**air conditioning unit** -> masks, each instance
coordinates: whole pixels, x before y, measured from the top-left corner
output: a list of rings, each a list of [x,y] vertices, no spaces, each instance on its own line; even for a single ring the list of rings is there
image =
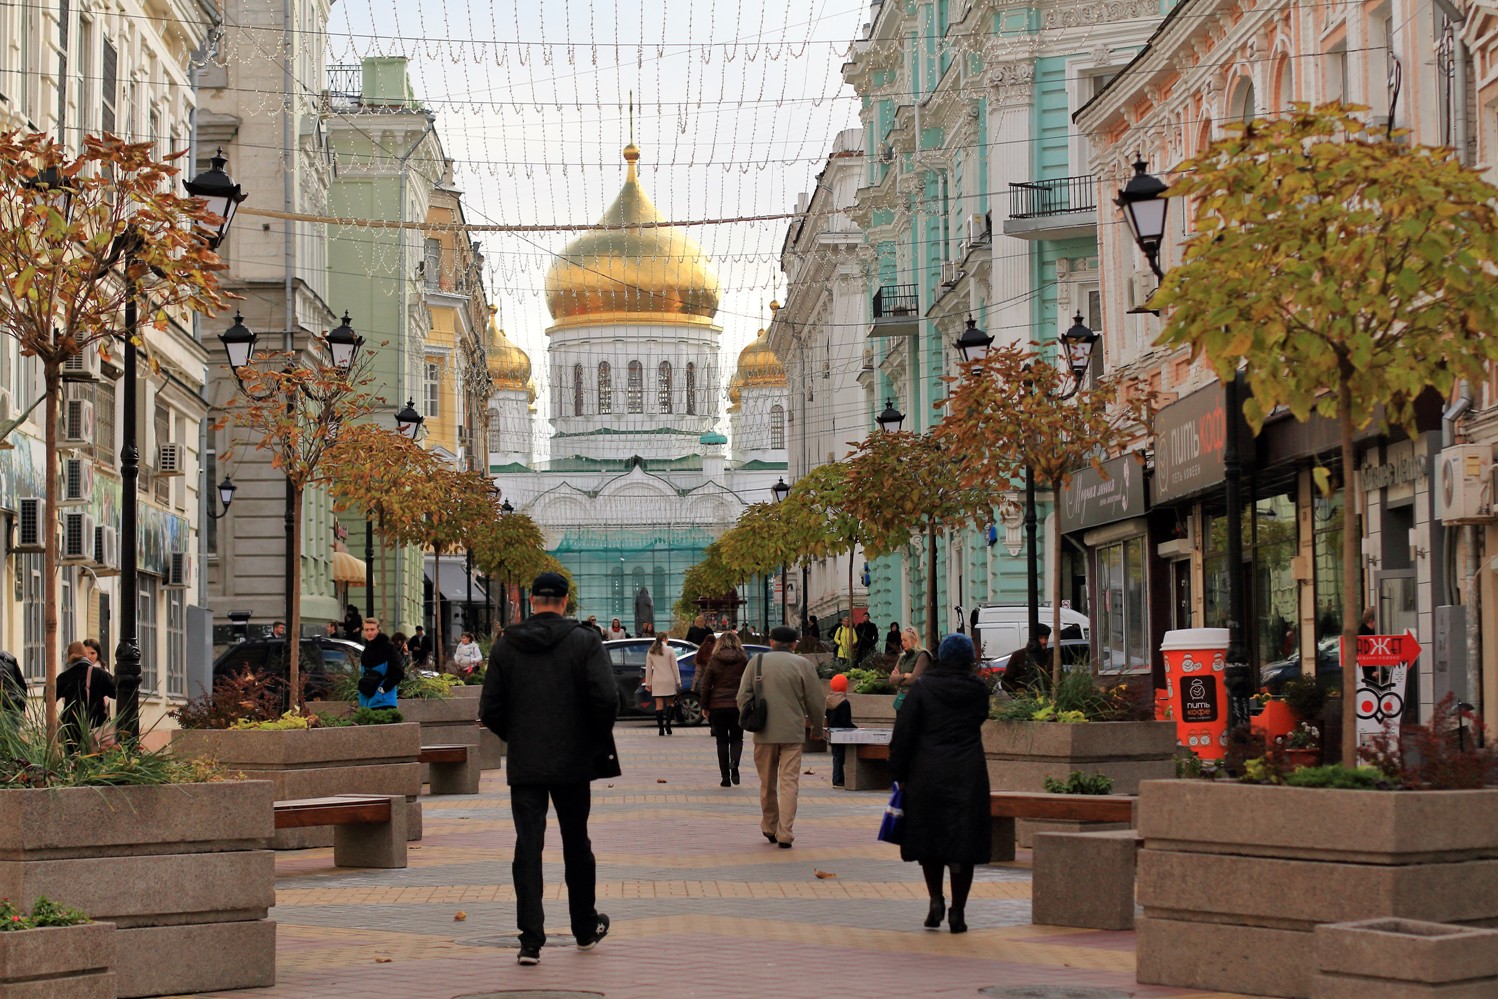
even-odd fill
[[[968,217],[967,224],[967,238],[969,247],[980,245],[991,238],[991,228],[986,214],[973,214]]]
[[[162,476],[179,476],[184,474],[185,452],[183,446],[179,443],[167,443],[159,445],[158,450],[156,469],[158,474]]]
[[[86,348],[79,353],[71,355],[63,361],[61,368],[61,376],[64,380],[81,381],[96,381],[101,375],[101,359],[97,349]]]
[[[1492,449],[1490,445],[1464,444],[1444,448],[1437,457],[1437,511],[1442,523],[1451,524],[1486,522],[1493,519],[1493,474]]]
[[[39,497],[22,497],[17,500],[16,526],[15,539],[11,551],[20,552],[40,552],[44,550],[45,540],[42,529],[43,499]]]
[[[70,399],[65,402],[63,417],[62,436],[63,442],[69,444],[81,444],[92,443],[95,437],[94,407],[92,401],[80,399]]]
[[[943,260],[941,267],[941,284],[946,287],[953,287],[959,282],[963,274],[957,261],[949,260]]]
[[[92,561],[95,553],[95,526],[93,517],[89,512],[78,510],[69,510],[62,515],[62,541],[60,555],[64,563],[80,563]]]
[[[92,497],[94,486],[94,464],[91,459],[80,457],[68,457],[61,460],[62,478],[62,492],[61,503],[71,505],[87,503]]]
[[[171,552],[168,556],[167,572],[162,584],[164,588],[175,589],[189,589],[195,585],[195,558],[193,554],[188,552]]]
[[[112,575],[118,573],[120,557],[118,533],[115,527],[105,525],[95,527],[94,552],[93,561],[97,575]]]
[[[1132,274],[1127,284],[1130,311],[1146,310],[1150,308],[1149,302],[1157,288],[1157,283],[1152,273],[1145,271],[1140,271]]]

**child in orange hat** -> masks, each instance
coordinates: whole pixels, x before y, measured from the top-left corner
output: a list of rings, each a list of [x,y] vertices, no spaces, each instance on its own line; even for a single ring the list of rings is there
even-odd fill
[[[851,729],[856,727],[852,721],[851,706],[847,697],[848,679],[845,674],[839,673],[830,678],[830,691],[826,699],[826,723],[829,733],[836,729]],[[830,742],[833,767],[832,783],[834,787],[845,787],[844,771],[846,743]]]

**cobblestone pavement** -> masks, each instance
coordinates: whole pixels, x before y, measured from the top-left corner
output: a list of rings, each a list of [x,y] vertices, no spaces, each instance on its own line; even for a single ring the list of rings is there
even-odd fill
[[[758,830],[757,781],[751,765],[737,788],[719,788],[712,740],[705,729],[678,729],[671,738],[627,721],[617,731],[624,776],[594,785],[591,833],[599,862],[598,906],[612,918],[611,934],[594,952],[575,951],[567,934],[559,838],[552,820],[545,857],[548,943],[536,968],[515,965],[513,893],[509,869],[513,839],[503,772],[487,772],[477,796],[424,797],[424,840],[412,846],[408,870],[381,871],[334,868],[329,848],[277,855],[278,984],[274,988],[212,994],[241,999],[450,999],[494,995],[665,997],[823,999],[974,995],[1031,986],[1030,995],[1098,999],[1170,997],[1229,999],[1222,994],[1138,985],[1134,980],[1134,934],[1031,926],[1028,851],[1016,863],[979,868],[967,912],[967,935],[922,930],[926,897],[919,869],[875,837],[886,794],[833,789],[827,754],[805,756],[794,849],[780,851],[764,841]]]

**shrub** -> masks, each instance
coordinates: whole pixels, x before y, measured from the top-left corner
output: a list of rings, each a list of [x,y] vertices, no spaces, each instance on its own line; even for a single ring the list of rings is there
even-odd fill
[[[1043,777],[1044,790],[1050,793],[1088,795],[1106,795],[1111,793],[1113,786],[1113,778],[1098,771],[1090,775],[1073,770],[1065,781],[1048,776]]]
[[[1388,780],[1377,770],[1371,767],[1348,768],[1338,764],[1333,765],[1301,768],[1285,776],[1282,781],[1288,786],[1306,788],[1357,789],[1381,789],[1390,787]]]
[[[1476,738],[1482,730],[1481,721],[1471,712],[1458,706],[1453,695],[1448,693],[1434,708],[1428,725],[1405,725],[1397,735],[1388,729],[1373,738],[1370,745],[1360,749],[1359,756],[1391,781],[1406,789],[1474,789],[1484,787],[1498,778],[1498,753],[1491,746],[1479,747]]]
[[[82,911],[64,906],[49,899],[45,896],[39,896],[28,915],[18,909],[7,899],[0,899],[0,932],[80,925],[92,921]]]
[[[48,738],[43,710],[38,703],[16,720],[0,723],[0,789],[96,786],[131,786],[193,783],[226,779],[226,774],[212,762],[179,759],[166,749],[149,751],[127,744],[105,747],[86,746],[82,751],[72,752],[60,741]]]
[[[1285,681],[1283,688],[1283,698],[1289,708],[1302,721],[1316,723],[1320,722],[1328,696],[1326,688],[1322,686],[1314,676],[1298,676]]]
[[[435,676],[424,676],[414,673],[408,673],[398,686],[397,691],[398,698],[413,699],[448,699],[452,687],[464,684],[461,678],[448,674],[439,674]]]
[[[1103,688],[1088,669],[1076,668],[1063,673],[1059,683],[1052,685],[1049,675],[1040,673],[1034,683],[991,711],[991,718],[1009,721],[1053,721],[1067,723],[1144,720],[1153,719],[1153,688],[1147,683],[1130,684],[1126,681]]]
[[[278,718],[285,709],[284,686],[264,681],[246,669],[237,673],[222,677],[215,681],[211,692],[189,700],[168,714],[184,729],[228,729],[241,720],[264,721]]]

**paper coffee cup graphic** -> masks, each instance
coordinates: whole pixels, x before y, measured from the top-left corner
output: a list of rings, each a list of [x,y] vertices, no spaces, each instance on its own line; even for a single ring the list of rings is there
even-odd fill
[[[1220,760],[1224,757],[1226,740],[1226,700],[1222,680],[1223,665],[1228,642],[1228,630],[1220,628],[1179,629],[1166,632],[1161,647],[1167,670],[1167,689],[1171,695],[1171,711],[1177,726],[1178,741],[1204,760]]]

